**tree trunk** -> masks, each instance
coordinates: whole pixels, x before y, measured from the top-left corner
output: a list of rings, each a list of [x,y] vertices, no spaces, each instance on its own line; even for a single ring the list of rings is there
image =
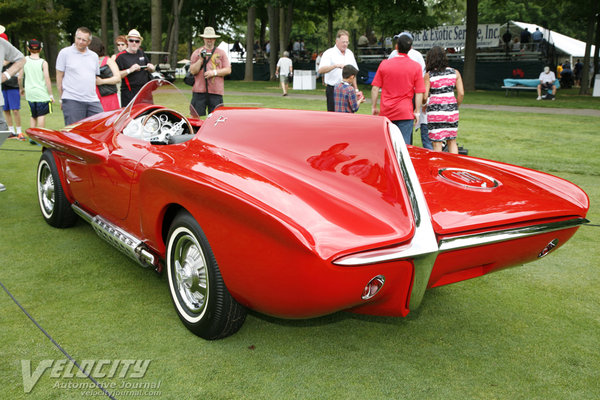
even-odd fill
[[[599,69],[600,69],[599,55],[600,53],[600,13],[597,13],[596,16],[597,17],[596,22],[595,46],[595,49],[593,61],[593,70],[594,74],[596,74],[600,73]],[[590,79],[594,79],[593,75]]]
[[[100,17],[101,23],[101,40],[102,42],[105,46],[106,51],[108,52],[109,39],[108,38],[108,27],[107,18],[108,4],[108,0],[102,0],[101,3],[101,13]]]
[[[248,82],[253,81],[253,77],[254,39],[255,31],[256,9],[254,5],[248,8],[247,22],[246,43],[245,42],[246,52],[245,70],[244,81]]]
[[[167,45],[168,46],[166,51],[169,52],[169,62],[172,68],[177,66],[178,49],[179,41],[179,37],[180,17],[183,5],[184,0],[173,0],[172,9],[173,17]]]
[[[162,26],[161,0],[152,0],[151,5],[151,47],[152,51],[161,51]],[[158,54],[153,54],[151,58],[151,63],[157,65],[159,64],[160,58]]]
[[[280,50],[277,55],[278,57],[282,56],[283,51],[286,50],[288,42],[287,42],[285,37],[286,25],[286,15],[285,8],[281,7],[279,9],[279,50]]]
[[[465,91],[475,91],[476,69],[477,32],[478,18],[477,10],[478,8],[478,0],[467,0],[466,36],[465,45],[465,55],[463,75],[463,82]]]
[[[273,4],[268,4],[267,8],[269,21],[269,32],[270,50],[269,59],[270,79],[273,80],[275,79],[275,73],[277,60],[278,48],[278,44],[279,38],[278,38],[279,16],[278,9],[273,6]]]
[[[48,63],[49,69],[49,74],[52,80],[55,78],[56,69],[55,69],[57,54],[58,56],[58,37],[56,33],[53,32],[43,33],[43,40],[46,45],[45,45],[43,50],[45,54],[45,58]],[[46,9],[49,14],[53,13],[54,9],[53,0],[46,0]]]
[[[327,3],[328,8],[327,19],[327,27],[328,31],[327,34],[328,40],[328,44],[330,44],[334,43],[333,24],[333,10],[331,2],[331,0],[328,0]]]
[[[113,27],[113,45],[116,40],[117,36],[121,35],[120,34],[119,32],[119,28],[118,9],[116,4],[116,0],[111,0],[112,25]],[[116,45],[113,52],[116,53],[117,51]]]
[[[294,4],[293,0],[290,0],[286,7],[286,8],[281,7],[280,17],[281,21],[280,22],[281,29],[280,30],[280,54],[287,49],[290,43],[290,38],[293,21],[293,8]]]
[[[188,58],[191,58],[191,55],[195,49],[193,47],[193,28],[192,24],[187,24],[188,31],[187,32],[187,45],[188,49],[187,54],[188,54]]]
[[[174,23],[175,15],[177,11],[177,0],[171,0],[171,13],[167,15],[168,20],[168,24],[166,32],[166,39],[162,51],[168,52],[170,53],[172,42],[172,36]]]
[[[264,18],[260,18],[260,28],[259,41],[259,45],[261,49],[264,48],[266,39],[266,27],[268,23]]]
[[[588,93],[589,84],[590,80],[589,71],[590,59],[590,55],[592,43],[594,39],[594,30],[596,19],[596,14],[598,10],[598,1],[593,1],[591,5],[593,12],[590,12],[588,16],[588,21],[586,42],[584,59],[582,75],[579,92],[580,96]]]

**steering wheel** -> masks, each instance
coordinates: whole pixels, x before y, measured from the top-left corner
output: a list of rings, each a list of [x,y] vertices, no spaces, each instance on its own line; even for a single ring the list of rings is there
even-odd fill
[[[149,119],[153,116],[161,112],[166,112],[170,113],[174,116],[179,118],[184,121],[188,129],[190,135],[191,134],[195,133],[191,124],[188,119],[178,112],[174,110],[159,108],[152,111],[145,116],[141,124],[142,127],[144,127]],[[160,142],[167,143],[167,129],[160,129],[160,132],[156,136],[154,141]]]

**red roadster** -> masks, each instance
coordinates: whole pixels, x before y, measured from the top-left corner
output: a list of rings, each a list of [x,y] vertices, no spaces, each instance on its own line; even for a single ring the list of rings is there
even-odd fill
[[[539,259],[565,243],[584,222],[589,206],[589,198],[580,188],[562,179],[525,168],[477,158],[432,152],[404,144],[399,130],[384,117],[292,110],[219,108],[204,121],[176,107],[188,108],[188,100],[174,101],[176,88],[166,81],[150,81],[126,108],[84,119],[61,130],[28,129],[29,136],[44,147],[37,172],[37,190],[42,215],[50,225],[62,228],[73,225],[79,217],[90,223],[97,233],[142,265],[167,271],[169,289],[178,315],[188,329],[206,339],[218,339],[233,334],[242,326],[248,309],[283,318],[309,318],[344,310],[377,315],[404,316],[418,307],[426,290]]]

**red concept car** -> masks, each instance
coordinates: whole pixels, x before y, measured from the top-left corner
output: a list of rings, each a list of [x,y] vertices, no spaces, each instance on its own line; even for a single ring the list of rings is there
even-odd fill
[[[560,178],[521,167],[471,157],[432,152],[404,144],[400,131],[384,117],[294,110],[219,108],[204,121],[188,113],[189,99],[175,100],[177,89],[166,81],[150,81],[126,108],[90,117],[59,130],[28,129],[29,136],[43,146],[36,181],[41,214],[50,225],[63,228],[74,224],[79,217],[91,224],[98,234],[144,266],[167,271],[168,286],[178,315],[188,329],[206,339],[218,339],[235,333],[243,324],[247,309],[282,318],[310,318],[342,310],[385,316],[404,316],[419,306],[426,290],[536,260],[565,243],[586,220],[590,200],[580,188]]]

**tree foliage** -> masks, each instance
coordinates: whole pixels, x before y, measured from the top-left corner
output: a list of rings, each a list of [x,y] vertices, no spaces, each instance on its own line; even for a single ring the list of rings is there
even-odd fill
[[[304,0],[162,0],[161,24],[151,24],[151,2],[147,0],[109,0],[104,33],[101,24],[102,3],[77,0],[0,0],[0,23],[6,26],[9,38],[23,50],[25,39],[38,36],[47,42],[45,50],[56,55],[55,49],[68,45],[77,27],[86,26],[110,42],[118,34],[123,34],[133,28],[138,29],[145,38],[144,47],[179,53],[176,58],[187,58],[193,49],[201,44],[200,34],[206,26],[213,26],[226,42],[238,40],[245,44],[247,31],[254,32],[253,38],[263,47],[270,36],[278,41],[270,44],[276,51],[297,39],[303,39],[307,48],[320,52],[333,44],[337,29],[347,29],[351,34],[351,43],[362,34],[372,35],[378,39],[406,30],[415,31],[445,24],[466,24],[467,0]],[[479,23],[504,23],[508,20],[531,22],[585,41],[598,42],[598,34],[588,35],[596,23],[590,17],[590,11],[596,7],[598,0],[566,0],[554,3],[549,8],[547,0],[478,0],[477,13]],[[174,11],[182,1],[181,13],[175,22]],[[257,16],[249,22],[247,18],[250,6]],[[272,11],[270,24],[267,11],[269,5]],[[113,43],[106,43],[110,53]],[[248,23],[254,23],[249,31]]]
[[[480,23],[504,23],[511,20],[536,24],[548,29],[585,41],[586,37],[587,22],[589,11],[598,0],[582,0],[578,1],[568,0],[552,3],[549,8],[547,0],[529,0],[525,2],[518,0],[479,0],[479,17]]]
[[[402,31],[416,31],[436,25],[436,21],[429,15],[427,7],[424,0],[374,0],[370,1],[356,1],[354,5],[359,14],[365,26],[372,26],[381,35],[389,35],[396,34]]]
[[[64,21],[69,20],[73,11],[61,5],[56,5],[51,9],[47,8],[48,0],[13,0],[0,2],[0,24],[5,26],[7,34],[13,43],[24,49],[23,45],[26,40],[33,38],[41,38],[45,33],[52,32],[56,34],[60,33],[64,31]]]

